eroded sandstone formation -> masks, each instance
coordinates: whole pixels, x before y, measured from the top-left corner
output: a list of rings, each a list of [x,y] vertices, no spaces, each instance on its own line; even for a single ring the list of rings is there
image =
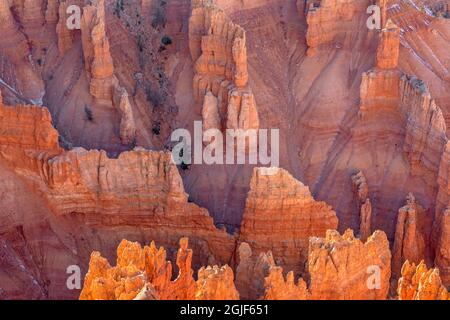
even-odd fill
[[[450,206],[443,213],[439,222],[439,227],[440,233],[436,251],[435,266],[439,269],[441,273],[441,277],[443,284],[447,286],[450,282]]]
[[[170,261],[166,261],[167,257],[165,249],[161,247],[157,249],[154,242],[143,248],[139,243],[123,240],[117,249],[117,263],[115,267],[111,267],[106,259],[102,257],[98,251],[92,253],[88,271],[80,297],[81,300],[192,300],[239,300],[239,295],[234,286],[234,277],[232,269],[228,266],[218,267],[218,266],[202,268],[198,271],[198,281],[194,280],[191,266],[192,262],[193,252],[188,246],[188,239],[183,237],[180,241],[180,247],[177,254],[176,262],[178,269],[178,276],[172,281],[172,266]]]
[[[172,272],[171,263],[166,261],[166,253],[164,248],[157,249],[154,243],[143,248],[139,244],[123,240],[117,249],[117,263],[116,267],[111,267],[106,259],[102,257],[98,251],[92,253],[88,271],[80,297],[81,300],[132,300],[140,294],[146,282],[151,284],[144,289],[152,288],[154,297],[158,299],[178,299],[185,300],[194,298],[195,290],[195,282],[192,276],[193,272],[191,268],[192,256],[192,250],[187,248],[187,239],[180,239],[180,248],[177,255],[177,265],[179,269],[178,277],[171,282]]]
[[[398,277],[401,267],[407,260],[416,264],[425,259],[426,253],[426,239],[420,228],[421,222],[424,218],[423,215],[425,214],[424,210],[416,201],[413,195],[409,194],[407,198],[407,204],[399,210],[393,250],[393,258],[392,265],[394,277]]]
[[[377,67],[381,69],[392,69],[397,68],[398,64],[399,55],[400,35],[400,29],[389,19],[384,28],[381,32],[381,37],[380,44],[377,51],[376,62]]]
[[[204,0],[194,0],[192,4],[192,12],[189,21],[189,46],[192,59],[195,63],[195,75],[193,81],[194,96],[197,102],[203,105],[203,113],[204,131],[213,128],[221,130],[228,129],[241,129],[246,130],[259,128],[259,119],[254,96],[248,82],[248,76],[246,37],[245,30],[230,20],[222,9],[217,6],[214,1]]]
[[[248,193],[239,240],[248,243],[256,257],[260,254],[271,251],[277,264],[288,270],[293,271],[297,274],[303,271],[307,257],[309,236],[324,236],[328,229],[337,229],[338,221],[335,213],[329,205],[324,202],[315,200],[311,194],[309,188],[291,176],[287,171],[280,169],[273,175],[265,175],[263,168],[255,168]]]
[[[362,241],[366,241],[371,234],[371,227],[372,209],[370,200],[368,196],[368,188],[367,181],[363,173],[361,171],[356,174],[352,176],[352,180],[355,194],[356,194],[358,205],[360,209],[360,237]]]
[[[439,273],[439,269],[428,269],[423,260],[418,265],[411,263],[407,260],[402,267],[401,273],[402,277],[399,279],[397,292],[399,300],[449,300],[449,293],[443,285]]]
[[[67,267],[77,265],[85,275],[91,251],[101,252],[105,259],[93,254],[91,276],[97,272],[103,280],[90,282],[100,297],[115,299],[159,299],[193,297],[202,286],[201,298],[237,298],[232,282],[234,270],[240,299],[292,299],[321,298],[326,290],[337,298],[380,298],[362,289],[364,261],[373,261],[372,251],[361,249],[362,254],[351,254],[346,267],[310,269],[318,249],[308,251],[309,236],[324,236],[327,228],[336,229],[338,215],[341,231],[351,227],[364,245],[374,230],[384,230],[391,243],[393,257],[391,285],[395,285],[405,258],[437,268],[444,287],[449,285],[449,145],[447,136],[450,113],[448,1],[276,0],[157,1],[11,0],[0,2],[0,98],[0,239],[0,298],[76,298],[80,292],[67,288]],[[144,150],[168,150],[170,134],[174,128],[188,128],[201,117],[205,129],[280,128],[280,165],[312,190],[302,194],[289,177],[285,185],[268,181],[269,187],[251,190],[245,214],[248,219],[240,224],[253,166],[195,166],[175,168],[166,152]],[[178,261],[183,270],[175,298],[167,288],[173,286],[172,269],[180,238],[189,236],[193,254],[183,242]],[[425,276],[419,298],[440,298],[437,271]],[[70,3],[84,7],[82,30],[69,30],[66,25]],[[363,248],[356,239],[322,242],[340,257],[347,247]],[[367,28],[368,5],[381,5],[381,30]],[[166,249],[150,245],[145,249],[127,242],[119,245],[122,238],[146,244],[153,240]],[[192,281],[192,271],[208,265],[225,267],[204,267],[200,282]],[[117,244],[122,258],[114,268],[107,263],[115,260]],[[371,267],[366,279],[376,280],[377,269]],[[408,192],[417,199],[403,207]],[[312,198],[323,200],[334,208],[317,204]],[[142,251],[149,262],[143,269],[141,262]],[[336,288],[346,288],[355,296],[347,296]],[[29,105],[48,105],[53,121],[46,109]],[[318,286],[318,279],[332,279]],[[355,270],[356,280],[346,270]],[[148,275],[151,281],[142,281],[142,275]]]
[[[345,32],[350,30],[352,26],[352,20],[355,16],[357,12],[365,12],[370,1],[350,0],[308,0],[306,3],[306,19],[308,26],[306,37],[308,47],[307,56],[313,56],[317,54],[319,48],[324,45],[329,46],[340,47],[344,44],[345,38]]]
[[[283,274],[283,268],[279,267],[271,267],[269,275],[265,280],[265,291],[264,300],[306,300],[310,299],[310,294],[308,291],[306,282],[301,278],[298,279],[298,283],[295,283],[295,277],[292,271],[287,274],[286,279]]]
[[[395,123],[401,122],[403,127],[401,131],[393,129],[393,134],[400,136],[401,149],[409,167],[409,173],[415,195],[408,196],[407,205],[399,211],[397,218],[397,226],[394,236],[392,273],[394,278],[398,279],[402,265],[407,258],[416,264],[425,259],[428,264],[432,263],[433,251],[439,251],[439,236],[441,232],[442,213],[448,205],[448,160],[446,153],[447,138],[445,120],[441,109],[431,95],[425,82],[416,77],[405,74],[399,68],[399,54],[400,42],[405,33],[389,19],[381,33],[375,68],[363,74],[360,90],[361,101],[359,115],[362,123],[376,132],[376,123],[383,118],[386,123],[392,123],[392,129]],[[418,204],[419,200],[415,200],[414,196],[426,199],[423,189],[433,197],[437,196],[436,200],[429,201],[423,207]],[[416,188],[416,178],[420,176],[422,188]],[[396,19],[403,26],[404,21]],[[442,267],[446,271],[445,262]],[[434,217],[430,212],[435,212]]]
[[[234,285],[234,275],[232,269],[228,266],[219,267],[215,266],[213,267],[201,268],[198,272],[198,276],[196,294],[195,298],[198,300],[239,300],[239,294]]]
[[[264,294],[265,290],[265,279],[270,273],[271,268],[276,266],[271,252],[270,251],[266,253],[262,252],[258,257],[253,256],[252,250],[249,244],[242,242],[239,246],[238,250],[239,259],[239,263],[236,269],[236,278],[235,283],[240,295],[240,298],[244,300],[248,300],[261,298]]]
[[[110,51],[110,45],[106,34],[105,21],[105,5],[104,0],[95,0],[92,4],[88,5],[83,8],[83,12],[81,26],[85,67],[91,77],[90,88],[91,94],[99,100],[112,101],[112,90],[117,80],[114,76],[114,66]]]
[[[116,246],[113,234],[127,234],[130,227],[145,230],[146,238],[155,239],[167,248],[172,248],[179,238],[186,235],[191,236],[191,245],[198,253],[193,261],[196,266],[230,262],[235,244],[235,237],[228,235],[225,231],[216,229],[210,216],[206,210],[189,202],[176,166],[172,162],[170,153],[147,151],[139,148],[130,152],[122,153],[118,159],[109,159],[104,151],[88,151],[81,148],[76,148],[70,151],[63,151],[58,145],[58,134],[51,124],[51,118],[47,109],[33,106],[19,106],[13,107],[0,104],[0,158],[3,172],[8,173],[12,186],[19,183],[14,180],[23,181],[32,193],[39,194],[45,204],[36,214],[43,225],[39,227],[47,230],[45,219],[56,220],[62,226],[48,235],[50,243],[40,244],[46,248],[50,246],[55,247],[55,255],[68,259],[67,263],[56,260],[48,260],[40,269],[60,270],[44,275],[51,278],[54,286],[58,288],[65,288],[65,268],[79,259],[78,252],[84,253],[83,239],[92,232],[98,232],[106,241],[101,247],[111,256],[112,245]],[[57,236],[59,232],[66,234],[64,224],[69,223],[74,228],[80,228],[77,237],[69,233],[72,238],[65,247],[58,244]],[[19,208],[1,212],[7,220],[21,215]],[[27,233],[36,228],[36,222],[32,219],[22,227]],[[30,199],[31,203],[41,203],[36,199]],[[37,234],[33,233],[27,236],[31,239]],[[128,179],[131,174],[135,179]],[[16,237],[12,241],[20,241]],[[29,255],[36,255],[35,251]]]
[[[387,238],[384,232],[377,231],[364,243],[360,240],[355,238],[351,230],[347,230],[342,236],[336,231],[328,231],[325,238],[311,238],[310,243],[308,261],[308,271],[310,279],[309,289],[312,299],[326,300],[331,299],[374,299],[379,300],[386,299],[389,291],[389,280],[391,276],[391,255]]]
[[[105,5],[104,0],[95,0],[91,4],[84,7],[81,24],[81,30],[83,49],[85,68],[90,77],[90,93],[101,103],[112,104],[118,111],[121,117],[120,128],[120,136],[122,143],[126,145],[134,143],[136,132],[136,127],[132,110],[126,89],[120,86],[119,81],[115,75],[113,61],[110,51],[110,46],[108,38],[106,34],[105,19]],[[62,48],[64,51],[67,44],[62,43]]]

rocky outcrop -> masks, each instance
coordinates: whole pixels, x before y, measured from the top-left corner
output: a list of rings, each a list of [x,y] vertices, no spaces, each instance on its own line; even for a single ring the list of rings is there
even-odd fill
[[[196,294],[195,298],[198,300],[239,300],[239,295],[234,284],[234,275],[232,270],[228,265],[221,267],[216,266],[212,267],[202,268],[198,271],[198,276]]]
[[[432,236],[433,234],[432,242],[435,246],[436,250],[435,255],[435,266],[440,269],[441,278],[445,286],[450,286],[450,212],[450,163],[450,142],[447,142],[442,156],[438,178],[438,193],[436,199],[436,207],[435,218]]]
[[[448,300],[450,297],[440,278],[438,269],[428,269],[426,265],[423,261],[417,265],[408,261],[406,261],[403,266],[401,271],[402,277],[399,279],[397,292],[399,300]]]
[[[121,117],[120,128],[120,137],[123,144],[128,145],[134,142],[136,134],[136,127],[133,114],[128,95],[125,88],[121,87],[117,78],[114,73],[114,69],[113,60],[110,51],[109,41],[106,34],[105,19],[105,5],[104,0],[94,0],[92,4],[83,8],[83,14],[81,24],[81,30],[85,68],[90,77],[90,93],[101,103],[109,105],[113,104],[118,111]]]
[[[338,220],[332,208],[324,202],[314,200],[308,187],[292,177],[287,171],[280,169],[273,175],[264,175],[263,168],[255,168],[252,177],[246,203],[240,235],[240,241],[249,243],[255,255],[271,251],[277,264],[288,270],[292,270],[297,274],[303,271],[307,256],[309,236],[324,236],[327,229],[337,229]]]
[[[306,282],[301,278],[298,279],[298,283],[296,285],[294,274],[292,271],[287,274],[286,281],[283,275],[283,268],[279,267],[271,267],[269,275],[265,280],[265,291],[264,300],[306,300],[310,299],[310,294],[308,290]]]
[[[439,169],[448,139],[446,135],[446,126],[442,111],[431,96],[424,82],[416,77],[404,75],[401,78],[399,91],[400,101],[399,107],[406,118],[406,131],[404,149],[412,168],[412,174],[423,176],[428,185],[435,185]]]
[[[116,159],[109,158],[105,152],[95,150],[89,151],[79,148],[64,152],[58,145],[58,132],[52,127],[50,114],[46,108],[23,106],[12,107],[0,105],[0,158],[2,165],[6,165],[29,184],[51,207],[53,214],[61,219],[71,219],[76,216],[78,221],[73,227],[77,225],[97,230],[101,233],[114,229],[118,232],[129,227],[146,229],[145,234],[162,244],[167,248],[173,248],[178,239],[184,236],[191,236],[191,246],[198,252],[193,262],[196,266],[229,262],[235,246],[235,237],[229,235],[223,230],[216,229],[208,211],[188,201],[178,169],[172,162],[170,153],[148,151],[138,148],[133,151],[123,153]]]
[[[243,28],[235,24],[226,16],[225,12],[212,1],[197,0],[192,2],[192,11],[189,23],[189,46],[192,59],[195,64],[195,75],[193,81],[194,96],[197,102],[203,105],[203,120],[205,129],[215,128],[220,130],[229,129],[259,129],[259,123],[258,114],[253,94],[248,82],[246,36]]]
[[[398,63],[400,47],[400,30],[390,19],[386,24],[385,28],[381,32],[381,38],[380,43],[378,47],[376,60],[376,66],[381,69],[394,69],[398,67]]]
[[[309,289],[312,299],[322,300],[335,299],[347,299],[380,300],[387,298],[391,273],[391,255],[387,238],[384,232],[377,231],[364,243],[355,238],[351,230],[347,230],[342,236],[336,231],[328,231],[325,238],[311,238],[308,259],[308,271],[310,279]]]
[[[353,188],[357,199],[358,205],[360,212],[360,237],[362,241],[366,241],[371,234],[371,225],[372,209],[370,200],[368,197],[368,188],[367,181],[363,173],[361,171],[356,174],[352,176]]]
[[[361,100],[360,107],[360,115],[364,116],[365,113],[370,111],[374,107],[379,108],[394,109],[398,104],[401,73],[397,69],[399,56],[400,42],[400,29],[393,23],[389,21],[386,26],[381,32],[380,39],[378,46],[376,60],[376,68],[373,69],[363,74],[360,89],[360,96]]]
[[[393,257],[392,266],[394,278],[398,278],[402,266],[407,260],[413,263],[418,263],[424,259],[426,254],[426,240],[420,229],[420,220],[424,218],[419,216],[425,215],[424,210],[416,201],[413,195],[409,194],[407,198],[407,202],[406,206],[400,209],[398,216],[393,251]]]
[[[265,287],[265,279],[269,274],[269,270],[273,267],[275,267],[275,263],[271,252],[263,253],[256,257],[252,255],[252,250],[247,243],[243,242],[240,245],[238,249],[239,261],[236,271],[236,278],[235,282],[241,298],[243,300],[252,300],[260,298],[264,295]]]
[[[209,243],[205,248],[193,246],[202,254],[202,261],[214,260],[211,248],[218,253],[226,254],[217,261],[229,261],[223,258],[231,254],[233,243],[232,237],[227,235],[225,231],[220,231],[215,228],[212,220],[207,211],[189,202],[176,166],[171,162],[171,153],[152,152],[141,149],[123,153],[116,159],[109,159],[104,151],[88,151],[77,147],[69,152],[53,157],[42,155],[37,158],[32,157],[28,161],[32,162],[34,173],[41,182],[39,188],[45,192],[46,196],[53,205],[58,214],[81,214],[89,224],[101,226],[139,225],[151,228],[149,235],[166,245],[176,240],[172,238],[190,234],[193,243],[204,246]],[[130,173],[136,178],[129,180]],[[197,243],[199,237],[204,239]]]
[[[119,112],[121,120],[120,123],[120,136],[122,143],[126,145],[131,144],[135,142],[136,132],[136,126],[131,105],[129,99],[128,93],[126,89],[118,85],[116,85],[114,89],[114,103],[116,107]]]
[[[435,262],[435,266],[440,270],[441,274],[441,278],[444,285],[447,286],[450,284],[450,207],[442,213],[441,218],[439,222],[438,220],[440,233],[439,234],[439,239],[437,245],[436,255]]]
[[[80,297],[81,300],[130,300],[135,298],[139,295],[138,299],[149,297],[149,290],[154,298],[168,300],[188,300],[194,298],[195,290],[195,282],[192,276],[193,272],[191,268],[192,256],[192,250],[187,248],[188,242],[184,237],[180,242],[180,248],[177,255],[177,265],[179,269],[178,277],[171,282],[172,270],[171,263],[165,261],[166,256],[164,248],[157,250],[154,243],[147,247],[142,248],[139,243],[130,242],[123,240],[117,249],[117,263],[116,267],[111,267],[106,259],[102,257],[98,251],[92,253],[88,271]],[[144,287],[146,281],[151,284]]]
[[[192,263],[193,251],[188,248],[188,239],[183,237],[180,241],[180,247],[177,254],[176,262],[178,269],[178,276],[172,281],[172,269],[171,262],[166,260],[166,252],[164,248],[157,249],[153,241],[149,246],[141,247],[140,243],[123,240],[117,248],[117,263],[115,267],[111,267],[106,259],[97,252],[92,253],[88,271],[80,297],[81,300],[200,300],[239,300],[239,295],[234,286],[234,277],[232,269],[228,266],[221,267],[202,267],[198,273],[198,279],[195,283],[193,276]]]
[[[308,47],[307,56],[312,56],[316,55],[320,47],[326,45],[336,45],[344,40],[346,32],[352,32],[352,27],[356,27],[352,22],[357,12],[365,12],[368,6],[369,1],[349,0],[308,0],[306,4],[306,19],[308,26],[306,37]]]
[[[442,211],[448,206],[448,157],[446,157],[446,146],[448,142],[445,121],[442,111],[430,94],[425,82],[414,76],[406,75],[398,69],[399,44],[403,30],[403,23],[402,30],[389,20],[381,33],[377,56],[377,67],[363,74],[360,90],[360,121],[367,128],[373,128],[378,135],[383,135],[392,128],[391,135],[399,137],[394,141],[395,146],[401,146],[407,168],[408,184],[409,188],[406,192],[413,192],[426,209],[420,207],[406,208],[399,216],[393,254],[393,277],[398,279],[402,263],[408,258],[402,256],[403,241],[405,246],[404,250],[413,262],[417,263],[424,258],[428,264],[432,263],[432,251],[437,250],[438,236],[441,232],[440,225]],[[405,236],[403,227],[409,228],[411,238],[407,240],[401,239]],[[382,121],[393,124],[388,127],[379,125]],[[406,223],[408,212],[411,214],[411,223]],[[429,214],[428,210],[435,211],[434,223],[433,217]],[[401,122],[400,130],[393,128]],[[399,18],[395,21],[405,23]],[[431,232],[433,223],[435,231]]]
[[[58,142],[58,133],[53,127],[51,123],[51,116],[48,110],[45,108],[23,105],[9,106],[4,105],[0,100],[0,147],[3,152],[2,156],[7,158],[13,162],[17,162],[21,158],[13,158],[17,155],[12,150],[25,150],[30,149],[51,152],[61,152]]]
[[[90,5],[83,8],[83,12],[81,24],[81,29],[85,67],[91,77],[90,87],[90,91],[93,96],[99,100],[112,101],[112,91],[118,80],[114,77],[114,69],[112,57],[111,57],[109,41],[106,34],[105,19],[105,7],[104,0],[96,0]]]

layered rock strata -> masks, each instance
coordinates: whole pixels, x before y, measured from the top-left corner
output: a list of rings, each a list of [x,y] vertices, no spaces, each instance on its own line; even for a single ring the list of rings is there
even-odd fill
[[[306,282],[301,278],[299,278],[297,283],[295,283],[295,277],[292,271],[287,274],[286,279],[283,274],[283,268],[279,267],[272,267],[268,276],[265,280],[265,291],[264,300],[306,300],[310,299],[310,294],[308,290]]]
[[[0,156],[1,164],[6,166],[27,183],[48,204],[54,216],[64,220],[76,219],[77,223],[72,227],[86,230],[95,230],[107,237],[108,230],[116,230],[120,233],[130,227],[145,229],[146,236],[153,238],[168,248],[172,248],[181,236],[190,236],[193,248],[199,253],[194,261],[197,266],[204,264],[229,263],[235,246],[235,237],[229,235],[223,230],[217,230],[208,212],[189,201],[176,166],[172,162],[170,153],[148,151],[138,148],[133,151],[123,153],[116,159],[109,158],[104,151],[88,151],[81,148],[76,148],[70,151],[63,151],[58,144],[58,132],[52,127],[50,114],[46,108],[23,106],[11,107],[0,104]]]
[[[98,251],[92,253],[88,271],[80,297],[81,300],[131,300],[142,294],[142,290],[147,282],[146,290],[152,289],[152,294],[156,299],[185,300],[194,298],[195,292],[195,282],[192,276],[193,272],[191,268],[192,258],[192,250],[187,248],[187,239],[180,239],[180,248],[177,255],[177,265],[179,269],[178,277],[172,282],[172,267],[170,262],[166,261],[166,251],[162,248],[157,249],[154,243],[143,248],[139,244],[123,240],[117,249],[117,263],[116,267],[111,267],[106,259],[102,257]]]
[[[423,222],[424,209],[417,203],[413,195],[409,194],[407,198],[407,204],[399,210],[393,249],[393,258],[392,265],[394,278],[398,278],[402,266],[407,260],[417,264],[425,258],[426,254],[426,243],[428,242],[420,227]]]
[[[201,0],[194,0],[192,4],[192,12],[189,21],[189,46],[192,59],[195,64],[195,75],[193,81],[194,96],[197,102],[203,105],[203,113],[204,131],[213,128],[221,130],[230,129],[239,129],[246,130],[259,128],[259,119],[254,97],[248,80],[246,38],[245,31],[242,27],[233,23],[226,15],[224,11],[211,1]]]
[[[391,255],[387,238],[384,232],[376,231],[365,243],[354,237],[352,230],[347,230],[342,236],[336,231],[328,231],[325,238],[311,238],[310,243],[308,261],[308,271],[310,279],[309,289],[312,299],[326,300],[333,299],[355,299],[382,300],[387,298],[391,273]]]
[[[337,229],[338,220],[332,208],[324,202],[314,200],[308,187],[292,177],[287,171],[280,169],[273,175],[264,175],[264,168],[255,168],[253,174],[250,185],[250,190],[247,197],[239,241],[248,243],[256,256],[267,251],[271,251],[277,264],[288,270],[293,271],[297,274],[304,271],[304,265],[307,259],[309,237],[316,236],[324,236],[328,229]]]
[[[306,35],[306,40],[308,47],[307,55],[311,57],[316,55],[321,47],[326,46],[332,46],[337,47],[342,46],[347,32],[351,33],[354,25],[352,21],[358,12],[365,12],[369,4],[369,1],[351,0],[308,0],[305,7],[306,15],[306,19],[308,27]]]
[[[359,114],[361,122],[367,127],[375,127],[375,121],[381,121],[381,118],[402,123],[402,130],[393,130],[392,134],[398,135],[400,139],[396,146],[400,146],[408,167],[408,174],[412,182],[410,186],[421,185],[415,188],[414,195],[421,199],[427,199],[427,195],[433,197],[437,195],[436,201],[430,200],[423,208],[410,196],[406,207],[401,209],[397,218],[397,230],[394,234],[393,265],[393,277],[398,279],[402,264],[407,258],[418,264],[423,258],[428,263],[432,263],[433,251],[439,252],[441,246],[446,247],[439,239],[445,229],[441,229],[442,215],[448,205],[448,164],[446,126],[442,111],[431,96],[425,83],[416,77],[407,75],[398,69],[398,61],[402,32],[392,21],[388,21],[385,28],[381,32],[377,55],[377,63],[375,68],[363,74],[360,90],[361,101]],[[448,268],[442,263],[441,267],[445,275]],[[430,212],[435,212],[434,217]]]
[[[113,60],[110,51],[110,45],[106,34],[105,19],[105,5],[104,0],[94,0],[91,4],[84,7],[81,25],[81,30],[85,68],[90,78],[90,93],[101,103],[114,106],[119,113],[121,118],[120,127],[120,136],[122,143],[126,145],[134,142],[136,134],[136,126],[128,94],[125,88],[121,87],[117,78],[114,73],[114,69]]]
[[[80,297],[81,300],[192,300],[239,300],[239,295],[234,286],[234,277],[232,269],[228,266],[220,267],[216,266],[212,267],[202,268],[198,271],[198,281],[193,280],[192,262],[193,252],[188,247],[188,239],[183,237],[180,241],[180,248],[177,254],[176,262],[178,269],[178,275],[172,282],[172,265],[170,261],[166,261],[166,252],[164,248],[156,248],[154,241],[148,246],[141,247],[139,243],[123,240],[117,249],[117,263],[115,267],[111,267],[106,259],[97,252],[92,253],[88,271]]]
[[[446,300],[450,299],[449,293],[443,285],[439,273],[439,269],[428,269],[426,265],[423,261],[417,265],[408,261],[406,261],[403,266],[401,271],[402,277],[399,279],[397,292],[399,300]]]
[[[232,269],[228,265],[221,267],[217,266],[202,268],[198,271],[198,276],[195,299],[199,300],[239,300],[239,294],[235,287],[234,280],[234,274]]]

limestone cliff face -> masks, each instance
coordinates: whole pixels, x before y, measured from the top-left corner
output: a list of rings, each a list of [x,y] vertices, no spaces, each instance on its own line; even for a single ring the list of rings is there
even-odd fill
[[[328,231],[325,238],[311,238],[308,259],[308,271],[310,279],[309,289],[312,299],[375,299],[379,300],[386,299],[389,289],[389,281],[391,274],[391,255],[387,238],[384,232],[376,231],[365,243],[354,237],[352,230],[347,230],[342,236],[336,231]]]
[[[401,271],[402,277],[399,279],[397,292],[399,300],[449,300],[449,294],[446,289],[442,284],[438,269],[428,269],[426,265],[423,261],[417,265],[408,261],[406,261],[403,266]]]
[[[398,278],[402,264],[408,257],[401,255],[406,254],[413,262],[417,263],[424,258],[427,263],[432,263],[433,251],[438,250],[438,238],[441,233],[440,225],[442,213],[448,205],[448,159],[446,155],[446,147],[448,143],[445,121],[442,111],[433,98],[424,82],[416,77],[407,75],[398,69],[399,44],[404,35],[399,28],[392,21],[388,21],[381,33],[377,54],[377,64],[375,68],[363,74],[362,82],[360,88],[360,109],[359,113],[361,124],[379,134],[384,134],[380,125],[381,119],[390,125],[391,134],[398,137],[394,141],[396,147],[400,147],[408,169],[408,188],[405,193],[412,192],[419,199],[428,199],[427,203],[420,202],[424,208],[415,204],[411,207],[406,207],[400,210],[395,237],[393,253],[393,272],[394,278]],[[401,122],[401,129],[393,129]],[[416,177],[421,177],[419,183]],[[437,194],[437,201],[433,200]],[[399,23],[403,20],[396,19]],[[434,217],[430,212],[435,212]],[[407,240],[402,239],[407,236]]]
[[[0,98],[0,145],[3,151],[3,157],[9,158],[10,161],[18,161],[18,159],[14,159],[12,154],[8,154],[6,150],[23,149],[31,149],[52,152],[57,152],[62,151],[58,144],[58,133],[53,127],[51,123],[51,116],[47,109],[25,105],[7,106],[2,103]]]
[[[219,255],[224,254],[223,258],[231,254],[230,248],[233,244],[232,237],[227,235],[225,231],[220,231],[215,228],[212,220],[207,211],[189,202],[176,166],[171,162],[171,153],[153,152],[139,149],[121,154],[118,159],[109,159],[104,151],[87,151],[81,148],[76,148],[71,151],[54,156],[41,153],[31,153],[26,160],[28,167],[23,168],[38,181],[38,188],[43,191],[58,215],[83,215],[86,223],[99,227],[131,225],[152,228],[153,239],[174,241],[174,236],[178,238],[181,234],[192,235],[193,243],[200,244],[195,239],[205,237]],[[214,256],[208,247],[200,252],[207,255],[201,258],[207,261]],[[180,226],[175,233],[169,231],[175,226]],[[132,181],[128,178],[131,173],[135,177]]]
[[[288,270],[292,270],[296,273],[302,272],[307,258],[308,242],[310,236],[324,236],[327,229],[337,229],[338,220],[332,208],[324,202],[314,200],[308,187],[292,177],[287,171],[280,169],[273,175],[264,175],[264,170],[259,167],[254,170],[246,203],[240,235],[240,241],[249,243],[255,255],[271,250],[277,264]]]
[[[403,75],[400,82],[400,110],[407,116],[406,134],[405,138],[404,151],[407,155],[412,167],[413,172],[417,174],[422,174],[428,184],[435,184],[436,180],[427,174],[427,171],[435,174],[439,172],[439,168],[445,147],[448,141],[446,134],[446,126],[442,111],[431,96],[425,84],[420,80],[414,77]]]
[[[450,284],[450,240],[449,238],[450,234],[449,223],[450,181],[450,144],[448,141],[442,156],[439,172],[438,181],[438,192],[436,200],[436,211],[431,242],[436,247],[435,258],[435,266],[439,268],[444,285],[449,286]]]
[[[345,247],[364,248],[374,230],[383,230],[392,244],[392,280],[397,280],[403,260],[421,261],[438,270],[443,286],[450,285],[449,195],[450,147],[447,137],[450,123],[449,20],[449,1],[415,0],[288,0],[157,0],[1,0],[0,5],[0,88],[9,106],[0,105],[0,298],[76,298],[80,292],[66,288],[67,266],[76,265],[86,274],[91,251],[101,251],[106,260],[93,254],[90,285],[99,297],[115,299],[219,298],[236,299],[231,268],[235,271],[235,285],[241,299],[297,299],[322,298],[324,291],[337,298],[348,297],[337,287],[356,295],[348,298],[380,298],[363,289],[365,261],[375,261],[371,250],[349,254],[349,262],[333,269],[334,254],[344,256]],[[251,190],[240,229],[253,166],[192,166],[179,174],[168,153],[133,147],[139,145],[152,150],[166,150],[169,133],[176,127],[188,127],[201,116],[205,129],[280,128],[280,165],[311,188],[311,192],[284,172],[279,181],[263,178]],[[325,249],[308,251],[308,238],[325,235],[325,230],[337,228],[335,213],[324,203],[313,200],[311,195],[332,205],[340,219],[339,231],[352,227],[360,240],[323,241]],[[84,7],[82,30],[69,31],[65,25],[70,3]],[[435,271],[426,276],[417,298],[441,297]],[[382,7],[382,30],[369,30],[366,26],[367,6],[377,3]],[[179,239],[189,235],[192,252],[183,241],[178,261],[181,272],[176,286],[171,276]],[[130,242],[119,245],[120,262],[111,268],[121,239],[146,243],[153,240],[165,249],[150,245],[144,249]],[[326,268],[307,268],[321,261],[315,254],[330,247]],[[215,227],[219,223],[236,233],[231,235]],[[365,278],[376,279],[376,269],[371,268]],[[404,205],[404,200],[409,192],[417,199]],[[193,271],[211,265],[202,269],[198,282],[194,280]],[[53,122],[47,109],[29,106],[46,104],[52,112]],[[70,150],[63,151],[57,141]],[[193,203],[208,207],[209,212]]]
[[[216,229],[208,211],[188,201],[178,170],[171,160],[171,153],[155,152],[139,149],[121,154],[118,159],[110,159],[104,151],[88,151],[81,148],[65,151],[58,146],[58,134],[51,124],[51,117],[46,108],[31,106],[21,106],[11,107],[0,104],[0,162],[3,176],[9,180],[5,191],[14,188],[21,191],[27,200],[11,199],[12,204],[4,203],[10,209],[0,211],[5,220],[4,238],[10,234],[12,243],[16,248],[24,241],[10,225],[10,219],[21,219],[23,209],[13,206],[18,201],[30,201],[30,205],[39,206],[31,220],[23,220],[23,229],[30,241],[40,234],[45,234],[48,240],[38,241],[39,247],[30,252],[30,260],[41,259],[38,252],[52,252],[56,259],[48,259],[39,268],[38,283],[52,282],[51,288],[41,285],[42,291],[49,290],[51,295],[69,296],[74,293],[65,291],[65,268],[72,264],[84,265],[85,253],[92,251],[91,247],[97,247],[112,256],[112,246],[116,246],[116,236],[125,237],[131,228],[141,231],[145,239],[154,239],[171,250],[179,238],[190,234],[192,247],[198,252],[193,263],[197,266],[209,264],[229,263],[235,247],[235,237],[229,235],[223,230]],[[98,247],[87,235],[96,232],[102,244]],[[30,268],[29,274],[35,274],[33,263],[27,263],[26,268]],[[55,223],[59,227],[52,230],[47,223]],[[75,234],[66,230],[68,224],[72,230],[79,229]],[[59,243],[62,236],[65,242]],[[24,205],[23,210],[30,210]]]
[[[225,12],[212,1],[197,0],[192,2],[192,12],[189,21],[189,46],[192,59],[195,64],[195,75],[193,81],[194,96],[197,102],[203,104],[203,113],[204,129],[216,128],[220,130],[225,129],[259,129],[259,123],[258,114],[253,94],[248,82],[246,36],[243,28],[235,24],[226,16]]]

